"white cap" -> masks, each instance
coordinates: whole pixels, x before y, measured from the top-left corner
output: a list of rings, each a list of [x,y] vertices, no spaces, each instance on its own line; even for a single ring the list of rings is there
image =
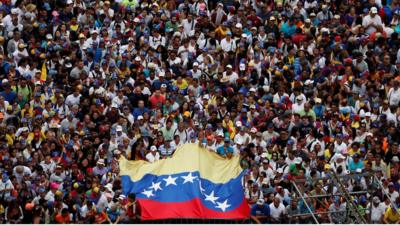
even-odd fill
[[[323,27],[321,30],[321,33],[324,33],[325,32],[329,34],[330,32],[331,31],[327,28]]]
[[[228,68],[232,69],[232,65],[229,64],[225,67]]]
[[[47,34],[46,37],[46,39],[53,39],[52,35],[51,34]]]
[[[135,59],[135,61],[140,61],[142,59],[138,56],[136,56]]]
[[[143,120],[144,119],[143,116],[141,116],[141,115],[136,118],[139,120]]]
[[[134,18],[133,22],[138,23],[140,22],[140,19],[136,17],[137,18]]]
[[[150,151],[157,151],[157,147],[153,145],[152,147],[151,145]]]
[[[123,131],[122,126],[118,125],[117,127],[116,125],[116,129],[117,133],[118,131],[122,131],[122,129]]]
[[[371,13],[375,13],[374,14],[378,13],[378,11],[376,7],[371,7]]]
[[[198,62],[194,62],[193,64],[193,68],[195,66],[199,66]]]
[[[117,150],[115,150],[113,151],[114,155],[121,154],[121,151]]]
[[[313,84],[315,82],[313,80],[307,79],[304,84],[307,85]]]
[[[368,113],[365,113],[365,117],[371,117],[371,113],[370,112],[366,112]]]
[[[66,3],[67,5],[72,4],[73,4],[73,1],[71,0],[67,0]]]
[[[105,165],[104,159],[99,159],[97,162],[97,164],[104,165]]]
[[[311,23],[311,21],[308,17],[305,21],[305,23]]]
[[[258,205],[264,205],[265,202],[264,199],[258,199],[257,202]]]
[[[247,38],[247,35],[244,33],[242,33],[241,37],[243,38]]]
[[[298,159],[297,157],[294,161],[295,164],[301,164],[302,163],[302,159],[298,157]]]
[[[249,91],[252,92],[256,92],[256,90],[253,86],[252,89],[251,87]]]
[[[278,173],[283,173],[283,169],[281,168],[279,168],[275,171]]]
[[[242,126],[242,122],[241,121],[237,121],[235,125],[237,126],[235,127],[241,127]]]
[[[242,62],[239,66],[239,69],[240,71],[244,71],[246,69],[246,65],[243,63]]]
[[[254,127],[252,128],[251,128],[250,132],[252,133],[256,133],[257,131],[258,130]]]
[[[236,28],[241,29],[243,27],[241,23],[237,23],[235,26]]]
[[[161,72],[157,75],[160,77],[164,77],[165,75],[165,73],[163,72]]]

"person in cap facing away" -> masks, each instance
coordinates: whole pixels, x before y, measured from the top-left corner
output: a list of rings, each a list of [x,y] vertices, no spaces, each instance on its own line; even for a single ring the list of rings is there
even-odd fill
[[[258,223],[266,223],[270,215],[270,211],[269,206],[268,204],[265,204],[265,200],[261,198],[257,200],[256,204],[251,207],[251,218]]]
[[[366,218],[371,218],[370,222],[374,224],[382,223],[382,219],[384,214],[385,214],[385,208],[381,203],[381,201],[379,197],[378,196],[374,196],[372,199],[372,202],[368,203],[367,207],[366,208],[366,213],[368,217]],[[372,207],[371,205],[372,203]]]

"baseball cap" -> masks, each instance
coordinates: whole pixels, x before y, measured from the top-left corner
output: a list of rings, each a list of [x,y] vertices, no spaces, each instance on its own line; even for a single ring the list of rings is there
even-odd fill
[[[301,164],[302,163],[302,159],[300,158],[296,158],[294,161],[295,164]]]
[[[122,126],[118,125],[117,127],[116,125],[116,129],[117,133],[118,131],[122,131],[122,129],[123,131]]]
[[[376,7],[371,7],[371,11],[370,9],[371,13],[375,14],[379,12],[378,11]]]
[[[264,199],[258,199],[257,201],[257,205],[264,205],[265,202]]]

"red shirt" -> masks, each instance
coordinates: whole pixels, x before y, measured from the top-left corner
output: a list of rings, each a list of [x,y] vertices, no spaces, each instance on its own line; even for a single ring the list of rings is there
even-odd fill
[[[152,95],[149,100],[151,104],[151,108],[154,109],[161,109],[163,104],[165,104],[165,97],[161,95],[157,97],[156,95]]]

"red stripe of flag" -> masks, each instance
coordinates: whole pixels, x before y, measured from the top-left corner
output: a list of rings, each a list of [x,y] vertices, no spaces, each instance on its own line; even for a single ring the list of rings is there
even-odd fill
[[[148,199],[140,199],[139,202],[141,206],[141,214],[142,220],[149,220],[172,219],[179,218],[202,219],[227,219],[236,220],[245,219],[249,218],[250,214],[249,206],[245,198],[242,203],[238,207],[233,210],[229,210],[225,212],[217,211],[208,208],[204,206],[199,198],[194,199],[189,201],[183,202],[160,202]]]

